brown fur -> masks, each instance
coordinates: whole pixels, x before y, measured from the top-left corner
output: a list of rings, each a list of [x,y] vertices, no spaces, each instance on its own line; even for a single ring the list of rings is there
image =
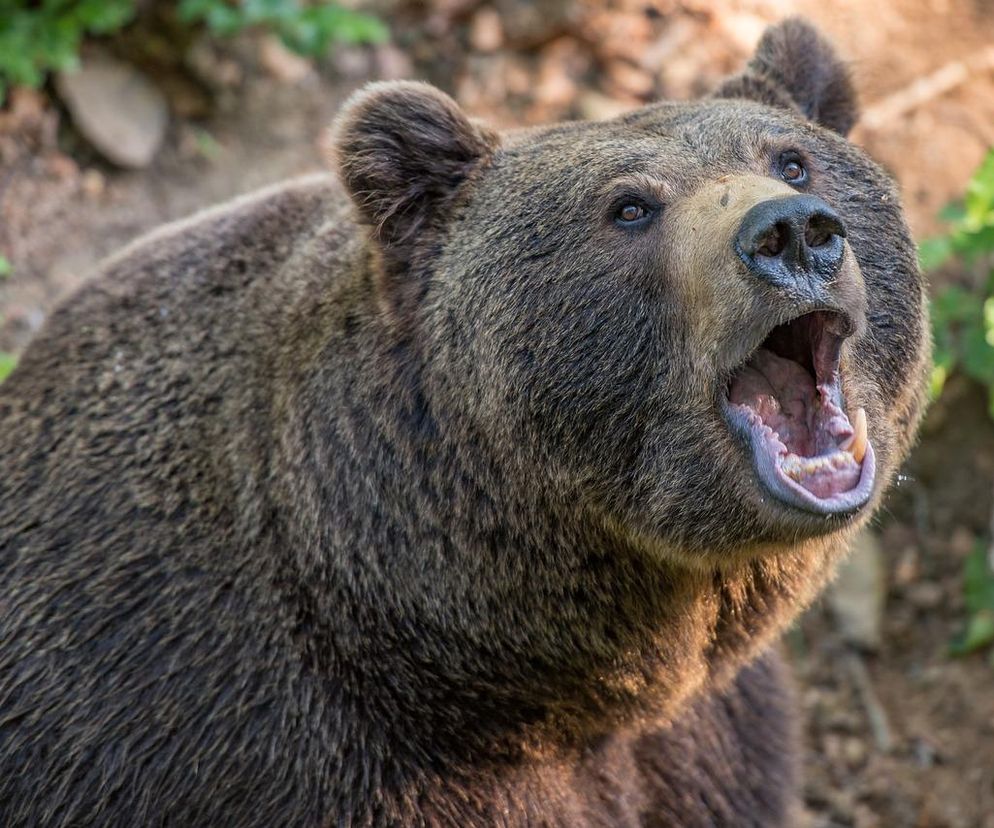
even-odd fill
[[[824,296],[859,316],[863,328],[844,353],[847,398],[867,409],[879,472],[874,507],[910,444],[920,413],[927,355],[921,277],[892,182],[837,132],[848,105],[838,59],[822,48],[803,67],[775,63],[791,52],[769,46],[818,36],[795,21],[769,35],[732,99],[652,106],[608,123],[559,125],[505,139],[469,121],[451,100],[419,83],[374,85],[345,106],[330,143],[342,184],[319,175],[249,197],[156,232],[107,262],[97,277],[55,313],[0,393],[0,820],[6,825],[790,825],[798,769],[788,691],[770,643],[826,581],[852,533],[871,513],[821,520],[764,497],[745,455],[716,411],[724,380],[765,330],[799,310],[798,300],[758,287],[728,253],[733,217],[773,190],[771,158],[788,145],[810,165],[811,187],[848,223],[848,265]],[[658,217],[637,234],[617,227],[612,211],[634,192],[660,206]],[[747,89],[780,85],[777,99],[741,100]]]

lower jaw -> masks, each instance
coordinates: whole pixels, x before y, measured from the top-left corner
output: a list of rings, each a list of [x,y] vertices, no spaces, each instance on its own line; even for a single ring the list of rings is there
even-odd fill
[[[858,482],[851,490],[837,493],[827,497],[818,497],[790,478],[781,470],[775,457],[754,445],[752,453],[754,466],[764,488],[775,499],[785,504],[812,514],[825,517],[852,515],[868,503],[873,494],[876,474],[875,455],[872,445],[867,444]]]

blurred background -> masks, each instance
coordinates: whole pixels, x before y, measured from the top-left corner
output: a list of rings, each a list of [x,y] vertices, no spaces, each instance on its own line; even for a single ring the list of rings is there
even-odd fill
[[[994,579],[990,554],[994,464],[994,161],[994,9],[991,0],[542,0],[383,0],[335,4],[287,0],[0,0],[0,381],[55,303],[80,283],[97,260],[155,225],[256,187],[321,167],[319,136],[348,92],[370,79],[424,77],[452,94],[471,112],[502,127],[578,118],[602,119],[661,98],[683,99],[706,93],[746,60],[766,24],[791,14],[803,14],[822,26],[852,65],[864,109],[852,138],[896,175],[931,284],[937,357],[932,404],[919,445],[883,510],[828,594],[790,631],[784,643],[797,672],[806,741],[806,815],[809,826],[994,828]]]

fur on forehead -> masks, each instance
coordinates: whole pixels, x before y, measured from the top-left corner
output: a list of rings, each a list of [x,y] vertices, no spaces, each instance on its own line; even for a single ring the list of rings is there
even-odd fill
[[[742,73],[724,82],[714,93],[717,98],[743,98],[796,111],[811,121],[846,136],[858,118],[858,101],[848,67],[839,57],[831,44],[810,23],[798,18],[791,18],[768,28],[758,43],[755,54]]]
[[[371,226],[378,241],[393,259],[404,262],[422,231],[441,222],[457,190],[477,166],[486,161],[500,142],[496,134],[468,118],[452,98],[430,85],[419,82],[383,82],[368,85],[348,99],[330,132],[327,151],[363,222]]]

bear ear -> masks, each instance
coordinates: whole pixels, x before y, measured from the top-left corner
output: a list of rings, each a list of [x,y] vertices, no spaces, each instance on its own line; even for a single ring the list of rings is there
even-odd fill
[[[765,31],[750,62],[743,73],[727,80],[715,93],[716,97],[749,99],[772,105],[796,109],[812,121],[844,135],[848,134],[858,117],[858,102],[847,65],[839,58],[831,44],[810,23],[798,18],[789,18]]]
[[[406,262],[421,232],[441,220],[458,187],[477,165],[486,160],[497,146],[497,136],[472,123],[452,98],[422,82],[376,82],[355,93],[345,104],[330,133],[329,156],[364,222],[372,226],[377,239],[395,262]]]

